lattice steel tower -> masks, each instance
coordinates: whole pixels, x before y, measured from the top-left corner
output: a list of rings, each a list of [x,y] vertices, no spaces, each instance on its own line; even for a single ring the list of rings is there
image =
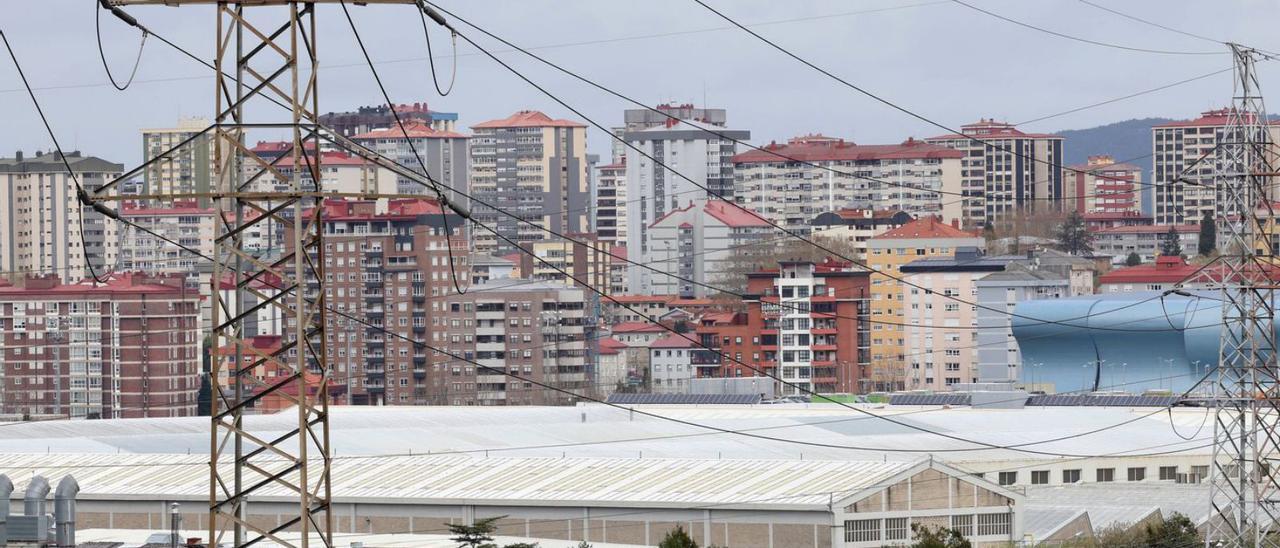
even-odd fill
[[[283,546],[333,546],[328,399],[331,372],[325,344],[326,317],[323,232],[318,201],[338,194],[321,192],[321,140],[328,149],[344,149],[401,176],[435,186],[430,180],[319,126],[316,6],[340,3],[336,0],[107,0],[111,6],[164,5],[170,6],[213,5],[216,18],[214,124],[203,132],[214,138],[214,187],[210,193],[128,196],[132,199],[167,200],[199,197],[212,199],[217,213],[212,283],[213,353],[210,383],[213,388],[208,522],[209,546],[248,546],[267,539]],[[280,398],[296,406],[296,420],[281,433],[278,424],[267,430],[244,420],[245,410],[266,397]],[[287,150],[261,154],[246,145],[246,132],[254,129],[289,133]],[[284,519],[254,520],[246,510],[249,497],[287,498],[295,511],[271,511]],[[257,253],[245,243],[253,232],[282,234],[289,242],[274,254]],[[280,349],[261,349],[251,343],[254,334],[281,335]],[[255,183],[264,176],[285,183],[287,190],[259,189]],[[352,4],[418,4],[417,0],[352,0]],[[260,313],[270,310],[280,322],[259,322]],[[264,370],[279,373],[259,380],[257,373]],[[284,533],[301,534],[297,541],[282,539]],[[94,199],[116,200],[99,191]],[[360,194],[364,199],[396,195]]]
[[[1279,385],[1276,366],[1274,285],[1269,276],[1273,252],[1270,224],[1273,215],[1270,185],[1273,176],[1268,121],[1255,70],[1256,50],[1230,43],[1235,62],[1233,102],[1215,159],[1214,188],[1217,194],[1219,222],[1228,236],[1221,260],[1223,271],[1223,322],[1216,382],[1214,448],[1210,484],[1211,513],[1206,545],[1231,547],[1280,546],[1274,532],[1280,509],[1280,485],[1272,469],[1280,452],[1280,432],[1277,428]]]

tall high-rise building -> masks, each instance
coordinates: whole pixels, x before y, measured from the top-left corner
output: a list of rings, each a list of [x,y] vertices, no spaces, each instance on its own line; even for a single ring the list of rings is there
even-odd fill
[[[1008,123],[985,119],[962,126],[961,133],[928,138],[926,142],[963,151],[961,190],[965,197],[962,212],[964,226],[971,228],[981,227],[989,222],[998,223],[1020,213],[1061,209],[1058,200],[1063,197],[1062,179],[1063,138],[1057,135],[1024,133]]]
[[[624,162],[596,167],[596,187],[595,230],[600,241],[616,245],[626,245],[628,229],[627,216],[626,167]]]
[[[667,103],[654,107],[658,112],[648,109],[628,109],[624,111],[624,125],[612,128],[612,132],[617,138],[612,140],[612,163],[624,163],[628,147],[622,142],[627,132],[657,127],[670,127],[672,123],[671,117],[695,122],[703,126],[725,127],[727,122],[726,109],[695,108],[692,104],[681,104]]]
[[[629,110],[625,113],[627,124],[623,135],[626,141],[645,154],[637,154],[628,149],[626,156],[626,215],[628,222],[627,248],[629,256],[636,259],[647,254],[647,230],[656,220],[692,201],[723,198],[733,200],[734,189],[733,157],[737,151],[735,140],[744,141],[750,138],[750,131],[727,129],[723,109],[696,109],[689,105],[660,105],[658,109],[682,120],[713,129],[719,135],[681,123],[648,110]]]
[[[1218,155],[1224,153],[1219,144],[1231,113],[1228,108],[1203,112],[1197,119],[1165,123],[1152,127],[1153,167],[1153,214],[1157,225],[1197,222],[1207,213],[1219,216],[1230,213],[1220,211],[1212,181]],[[1280,139],[1280,125],[1271,125],[1270,130],[1272,143]],[[1277,189],[1273,188],[1270,199],[1277,199]],[[1270,154],[1280,155],[1273,149]]]
[[[1063,196],[1067,209],[1084,214],[1140,214],[1144,211],[1145,193],[1141,187],[1143,170],[1137,165],[1116,162],[1111,155],[1089,156],[1086,164],[1065,167],[1063,171]]]
[[[388,105],[363,106],[354,111],[322,114],[319,119],[321,125],[334,130],[340,134],[349,137],[379,129],[397,127],[396,114],[406,126],[411,122],[422,123],[437,131],[450,132],[455,131],[458,118],[458,113],[434,111],[429,108],[427,103],[397,104],[394,115]]]
[[[159,157],[164,156],[143,171],[141,194],[208,193],[216,182],[213,175],[214,137],[213,131],[200,135],[210,124],[206,118],[193,117],[180,119],[177,127],[142,129],[143,149],[143,159],[148,162]],[[201,206],[208,206],[212,200],[208,198],[201,198]],[[177,146],[189,139],[193,141],[181,146]]]
[[[14,278],[14,283],[0,282],[0,345],[8,349],[0,355],[0,412],[11,414],[48,414],[84,418],[124,418],[196,416],[196,397],[200,388],[200,294],[185,287],[183,275],[150,275],[139,273],[116,273],[101,284],[88,280],[78,283],[64,283],[54,274]]]
[[[719,200],[699,200],[669,211],[649,226],[643,237],[647,239],[644,252],[638,257],[638,262],[650,268],[646,268],[633,264],[628,267],[628,287],[631,292],[642,295],[673,295],[702,298],[709,295],[707,285],[716,286],[731,269],[733,259],[747,252],[744,248],[764,241],[770,233],[771,227],[763,220],[738,206]],[[637,259],[628,252],[633,261]]]
[[[56,273],[65,279],[81,279],[91,276],[90,263],[99,275],[115,264],[118,250],[118,223],[89,208],[81,209],[76,194],[76,183],[67,172],[63,159],[55,151],[27,159],[20,151],[12,158],[0,158],[0,204],[0,212],[0,272]],[[88,191],[99,188],[122,173],[124,166],[74,151],[66,154],[66,161],[74,171],[76,180]]]
[[[415,172],[423,174],[422,164],[426,164],[426,174],[449,189],[467,193],[469,176],[467,136],[452,130],[440,130],[420,121],[406,121],[403,132],[398,126],[390,128],[378,129],[356,134],[351,139]],[[418,182],[392,174],[396,179],[396,192],[403,194],[420,194],[434,198],[434,191]],[[462,196],[452,195],[449,200],[463,200]]]
[[[445,214],[436,202],[428,200],[391,200],[383,210],[376,201],[331,199],[324,202],[325,260],[326,287],[327,306],[400,335],[397,337],[340,315],[331,318],[325,342],[335,378],[347,383],[345,404],[431,404],[444,364],[451,360],[415,346],[411,341],[429,339],[432,333],[444,329],[438,322],[443,297],[455,293],[454,280],[465,290],[470,284],[465,220],[453,214]],[[450,269],[449,238],[452,242],[454,264]]]
[[[956,197],[961,191],[961,164],[964,152],[911,139],[896,145],[858,145],[844,140],[817,135],[792,138],[784,145],[774,143],[734,156],[735,200],[775,223],[797,232],[810,232],[813,220],[822,213],[846,209],[892,209],[906,212],[915,217],[940,215],[946,222],[960,219],[962,207]]]
[[[483,122],[472,126],[473,135],[470,140],[471,194],[479,203],[472,203],[472,213],[476,221],[492,227],[506,238],[519,243],[541,240],[547,237],[546,228],[561,233],[587,231],[591,206],[586,151],[586,125],[579,122],[552,118],[539,111],[520,111],[506,118]],[[513,247],[487,231],[475,230],[474,235],[475,251],[501,255],[514,251]],[[510,213],[534,225],[519,222],[497,209]]]

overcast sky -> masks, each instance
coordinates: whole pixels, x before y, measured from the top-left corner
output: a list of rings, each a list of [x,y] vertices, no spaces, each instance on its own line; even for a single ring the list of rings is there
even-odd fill
[[[800,55],[860,86],[952,127],[987,116],[1017,123],[1230,67],[1229,55],[1173,55],[1128,51],[1072,41],[1015,25],[948,0],[768,1],[707,0],[712,5]],[[504,38],[526,47],[609,40],[604,43],[544,48],[536,51],[576,72],[645,102],[681,101],[727,108],[731,127],[750,130],[759,144],[816,131],[870,145],[944,133],[830,80],[747,35],[690,0],[603,1],[599,0],[543,0],[531,1],[439,0],[444,7]],[[63,146],[131,165],[141,162],[140,128],[172,126],[180,116],[209,115],[213,109],[211,72],[154,39],[148,40],[134,87],[120,93],[108,86],[95,44],[93,0],[2,0],[0,20]],[[556,117],[577,117],[469,46],[460,45],[454,93],[441,99],[431,86],[421,25],[410,6],[351,6],[351,11],[395,102],[427,101],[433,109],[459,113],[462,127],[532,107]],[[1046,29],[1130,47],[1185,52],[1225,51],[1223,46],[1137,23],[1075,0],[965,0],[975,6]],[[1092,0],[1099,4],[1192,33],[1280,51],[1275,32],[1280,3],[1261,0],[1197,2],[1162,0]],[[1035,131],[1073,129],[1147,116],[1187,117],[1230,101],[1231,81],[1227,73],[1136,98],[1024,126]],[[321,111],[335,111],[382,102],[338,5],[320,7]],[[0,158],[51,147],[8,57],[0,55]],[[210,7],[134,7],[129,10],[149,27],[207,59],[212,59],[214,18]],[[602,125],[617,125],[628,105],[511,52],[500,55]],[[108,59],[119,76],[127,75],[138,45],[138,32],[107,16],[102,21]],[[1262,63],[1263,89],[1280,106],[1280,63]],[[450,63],[448,37],[433,25],[433,43],[445,79]],[[608,136],[594,131],[589,138],[591,151],[608,156]],[[459,22],[458,26],[487,47],[502,48]]]

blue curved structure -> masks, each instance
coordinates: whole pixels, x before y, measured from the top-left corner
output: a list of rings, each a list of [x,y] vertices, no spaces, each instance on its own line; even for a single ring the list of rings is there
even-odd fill
[[[1025,301],[1017,305],[1011,328],[1022,355],[1021,379],[1025,384],[1050,385],[1055,392],[1111,390],[1134,392],[1161,389],[1180,393],[1189,389],[1212,370],[1218,358],[1222,318],[1222,302],[1217,292],[1207,291],[1189,296],[1151,292],[1083,296],[1066,299]]]

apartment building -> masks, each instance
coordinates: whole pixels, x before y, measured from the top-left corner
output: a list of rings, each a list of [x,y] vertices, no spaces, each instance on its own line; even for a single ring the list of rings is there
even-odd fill
[[[629,257],[644,257],[648,252],[648,229],[654,222],[691,201],[733,199],[734,189],[733,157],[738,149],[734,140],[743,141],[750,139],[750,131],[729,129],[725,126],[723,111],[668,106],[660,109],[680,119],[714,130],[717,134],[675,121],[647,110],[628,115],[628,127],[623,134],[624,140],[645,154],[637,154],[628,149],[626,165],[626,217],[629,225],[627,244]]]
[[[906,380],[906,342],[903,286],[899,280],[902,266],[916,260],[933,257],[951,257],[957,248],[970,247],[982,248],[986,243],[983,238],[932,217],[924,217],[872,238],[868,242],[867,264],[874,272],[871,278],[871,315],[879,322],[871,326],[871,377],[878,390],[902,389]]]
[[[827,260],[821,263],[802,261],[782,261],[778,268],[748,274],[748,294],[758,297],[747,299],[748,313],[732,322],[749,327],[746,333],[729,337],[713,324],[709,327],[717,333],[719,340],[711,341],[720,352],[770,372],[787,382],[779,388],[782,395],[802,395],[810,392],[827,393],[864,393],[870,385],[867,375],[870,353],[869,320],[870,272],[851,263]],[[728,360],[721,360],[720,376],[753,376],[759,373]]]
[[[398,126],[396,116],[407,125],[411,123],[421,123],[437,131],[448,132],[456,131],[458,114],[431,110],[426,102],[396,105],[394,114],[387,105],[363,106],[353,111],[323,114],[318,118],[321,125],[345,136],[350,137],[379,129],[384,129]]]
[[[628,234],[626,176],[626,167],[623,162],[595,167],[595,231],[600,241],[614,245],[626,245]]]
[[[1095,242],[1093,246],[1096,253],[1112,256],[1113,264],[1123,264],[1130,253],[1136,253],[1145,262],[1150,262],[1160,255],[1161,247],[1171,228],[1167,225],[1134,225],[1103,228],[1094,231]],[[1198,248],[1200,237],[1200,226],[1195,224],[1179,224],[1171,226],[1177,234],[1184,254],[1194,254]]]
[[[467,204],[463,195],[469,192],[468,179],[470,175],[468,144],[469,137],[450,129],[439,129],[422,120],[406,121],[403,130],[394,122],[389,126],[357,133],[351,136],[352,140],[418,174],[427,176],[448,189],[462,193],[462,195],[449,195],[448,199]],[[388,191],[403,194],[419,194],[435,198],[434,191],[421,183],[395,174],[390,174],[396,183]]]
[[[55,275],[31,275],[0,283],[0,407],[4,414],[54,415],[75,418],[127,418],[196,416],[196,399],[200,384],[200,339],[199,293],[186,289],[182,275],[152,275],[134,272],[114,274],[104,283],[64,283]]]
[[[811,233],[813,237],[850,243],[855,249],[857,259],[865,262],[867,255],[867,242],[872,238],[892,229],[900,227],[914,220],[913,216],[904,211],[892,209],[849,209],[845,208],[821,213],[810,221]]]
[[[454,405],[548,405],[571,404],[578,400],[573,394],[597,395],[594,365],[597,347],[594,315],[595,301],[585,290],[553,282],[535,282],[507,279],[479,284],[463,295],[454,294],[433,303],[431,345],[473,361],[480,365],[445,358],[444,362],[436,365],[431,388],[437,396],[431,403]],[[538,383],[558,388],[562,391],[545,388]]]
[[[180,274],[188,276],[189,285],[199,280],[197,275],[206,264],[206,260],[180,248],[177,244],[196,250],[207,258],[214,255],[213,245],[216,214],[212,208],[197,207],[195,201],[175,202],[173,207],[147,207],[127,201],[119,211],[120,216],[129,221],[121,230],[119,250],[119,269],[123,271],[139,270],[154,274]],[[158,233],[161,238],[150,232]]]
[[[704,127],[725,128],[727,123],[727,113],[725,109],[700,108],[688,103],[682,104],[669,103],[657,105],[654,109],[628,109],[624,111],[624,126],[612,128],[613,134],[619,138],[612,140],[612,163],[625,163],[628,149],[622,142],[627,132],[657,127],[669,127],[673,125],[672,117],[681,120],[688,120]]]
[[[810,232],[812,220],[821,213],[845,209],[895,209],[916,216],[940,215],[946,222],[961,219],[961,162],[964,152],[911,139],[896,145],[858,145],[850,141],[818,135],[791,138],[786,144],[771,143],[760,150],[750,150],[734,156],[735,200],[778,224],[799,232]]]
[[[506,238],[521,244],[547,238],[546,228],[559,233],[587,231],[591,206],[586,153],[586,125],[579,122],[552,118],[539,111],[520,111],[506,118],[483,122],[472,126],[473,135],[470,140],[471,194],[479,203],[473,204],[472,212],[476,221],[492,227]],[[515,251],[514,247],[487,231],[477,230],[474,236],[475,252],[503,255]],[[526,224],[498,211],[512,213]]]
[[[750,251],[742,248],[764,241],[770,233],[771,227],[763,220],[738,206],[718,200],[693,201],[683,208],[673,208],[655,221],[640,235],[645,241],[639,261],[655,270],[634,265],[628,267],[628,286],[633,293],[652,295],[672,295],[701,298],[713,293],[704,284],[716,285],[728,271],[734,257]],[[633,233],[627,256],[636,257],[630,253],[637,236]]]
[[[26,157],[19,150],[13,158],[0,158],[0,204],[5,204],[0,213],[0,269],[5,272],[55,273],[64,278],[77,280],[91,276],[90,264],[100,274],[116,263],[119,243],[118,223],[89,208],[81,210],[76,193],[76,181],[87,190],[97,189],[122,174],[123,166],[97,157],[83,155],[78,151],[67,153],[65,159],[75,174],[68,176],[66,165],[56,152],[36,153],[35,157]]]
[[[1216,216],[1231,214],[1220,209],[1212,182],[1215,167],[1224,152],[1219,146],[1231,114],[1230,108],[1205,111],[1196,119],[1170,122],[1152,127],[1154,216],[1156,224],[1179,224],[1198,221],[1207,213]],[[1272,125],[1270,138],[1273,143],[1280,139],[1280,126]],[[1274,200],[1277,196],[1275,188],[1268,198]],[[1200,184],[1185,184],[1184,179]]]
[[[565,238],[556,238],[533,242],[525,246],[532,254],[521,252],[519,256],[519,268],[523,278],[537,280],[552,281],[572,285],[578,285],[590,291],[592,287],[608,294],[610,290],[611,260],[607,245],[596,240],[595,235],[588,233],[571,233]]]
[[[668,334],[649,344],[652,392],[678,394],[687,393],[692,383],[692,379],[699,377],[694,365],[693,356],[699,346],[693,339],[693,334],[684,336],[673,334]]]
[[[1020,212],[1058,210],[1058,200],[1063,196],[1062,177],[1063,138],[1058,135],[1025,133],[1008,123],[983,119],[961,127],[961,133],[928,138],[926,142],[955,149],[964,153],[961,163],[961,190],[965,197],[962,210],[963,226],[970,228],[981,227],[987,223],[998,223]]]
[[[1142,184],[1142,167],[1126,163],[1117,163],[1111,155],[1089,156],[1086,164],[1068,166],[1063,169],[1063,198],[1068,207],[1082,214],[1111,216],[1142,215],[1144,208],[1146,192]]]
[[[456,294],[455,282],[465,290],[471,281],[463,219],[445,214],[436,202],[428,200],[391,200],[384,211],[374,201],[329,199],[324,202],[325,268],[327,305],[342,313],[355,316],[373,327],[336,315],[329,322],[326,343],[334,379],[346,379],[348,403],[359,405],[422,404],[439,403],[440,371],[449,359],[417,347],[410,341],[427,339],[444,328],[438,323],[442,299]],[[451,268],[448,241],[452,240],[454,262]],[[391,331],[400,336],[387,335],[383,329]]]
[[[978,309],[975,305],[978,295],[976,281],[992,273],[1004,271],[1008,264],[1017,260],[1016,256],[985,256],[977,247],[960,247],[951,256],[920,259],[901,266],[899,272],[909,284],[904,284],[903,293],[906,374],[907,388],[914,390],[925,389],[940,390],[962,383],[972,383],[978,381]]]
[[[215,135],[213,131],[201,133],[211,125],[207,118],[192,117],[180,119],[176,127],[141,129],[145,163],[162,156],[143,171],[141,194],[209,193],[217,185],[214,173],[214,151]],[[200,198],[199,205],[206,207],[211,204],[211,198]]]

